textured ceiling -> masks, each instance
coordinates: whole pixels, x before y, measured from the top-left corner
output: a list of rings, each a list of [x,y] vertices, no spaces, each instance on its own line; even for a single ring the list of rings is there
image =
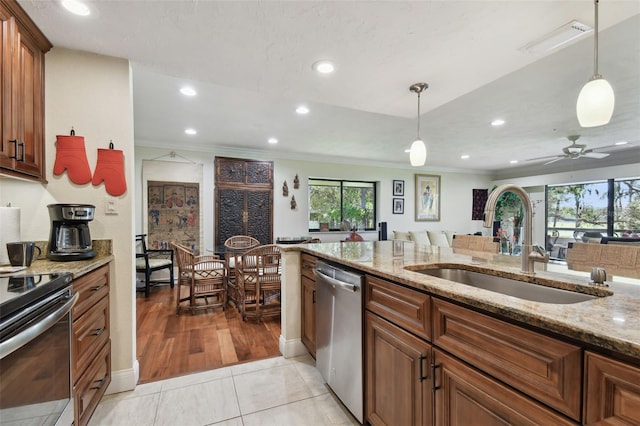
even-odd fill
[[[54,1],[18,1],[55,46],[131,59],[133,70],[135,143],[139,145],[216,152],[232,150],[282,157],[409,166],[405,150],[415,138],[417,98],[407,87],[423,80],[431,86],[422,96],[421,135],[430,151],[426,166],[416,170],[469,170],[512,175],[590,167],[640,161],[640,2],[608,0],[600,4],[600,73],[611,82],[616,94],[616,108],[610,125],[588,129],[580,128],[575,115],[575,102],[580,89],[593,73],[593,34],[548,54],[530,54],[519,48],[574,19],[593,26],[593,3],[589,1],[385,1],[91,1],[92,16],[82,19],[68,14]],[[579,142],[596,149],[625,139],[630,145],[602,160],[585,159],[565,160],[547,166],[524,159],[560,154],[570,134],[582,134]],[[338,63],[335,75],[319,77],[310,66],[319,59],[330,59]],[[177,89],[187,82],[199,91],[196,98],[184,98]],[[310,115],[298,116],[293,111],[300,102],[310,107]],[[508,122],[501,128],[489,127],[490,121],[499,116]],[[184,135],[185,127],[197,128],[197,136]],[[271,146],[265,140],[276,136],[280,142]],[[470,155],[469,160],[460,160],[461,153]],[[521,160],[518,165],[509,165],[511,159]]]

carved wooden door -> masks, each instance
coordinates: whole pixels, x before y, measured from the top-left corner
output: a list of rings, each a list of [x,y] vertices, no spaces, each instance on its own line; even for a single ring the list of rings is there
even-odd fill
[[[273,162],[217,157],[215,161],[216,176],[215,195],[215,245],[221,245],[228,238],[234,235],[249,235],[259,240],[261,244],[269,244],[273,242]]]

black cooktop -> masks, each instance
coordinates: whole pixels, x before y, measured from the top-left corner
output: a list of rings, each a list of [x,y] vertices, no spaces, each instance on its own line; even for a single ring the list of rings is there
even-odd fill
[[[71,273],[63,272],[65,273],[45,274],[4,276],[0,277],[0,318],[5,318],[44,297],[70,285],[72,278]]]

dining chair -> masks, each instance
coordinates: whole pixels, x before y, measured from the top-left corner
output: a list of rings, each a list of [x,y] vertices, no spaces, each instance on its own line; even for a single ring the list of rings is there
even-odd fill
[[[179,272],[178,283],[176,295],[176,313],[179,314],[186,310],[194,314],[197,310],[209,309],[219,307],[226,308],[227,300],[226,275],[227,271],[226,262],[215,255],[200,255],[196,256],[192,250],[178,243],[172,242],[171,246],[175,249]]]
[[[236,276],[239,298],[239,308],[244,322],[248,318],[255,318],[258,323],[265,317],[281,315],[281,253],[279,247],[274,244],[259,246],[249,250],[242,255],[239,262],[236,266]]]
[[[144,273],[145,277],[144,289],[145,297],[149,297],[151,285],[162,283],[169,283],[172,289],[174,286],[174,252],[170,249],[148,249],[146,242],[146,234],[140,234],[135,236],[136,240],[136,273]],[[166,269],[169,271],[169,280],[152,280],[152,273],[158,271]]]
[[[237,309],[240,310],[235,267],[244,252],[260,245],[260,241],[253,237],[245,235],[238,235],[227,238],[224,243],[224,245],[228,250],[225,254],[225,259],[227,263],[227,292],[228,300],[234,303]]]

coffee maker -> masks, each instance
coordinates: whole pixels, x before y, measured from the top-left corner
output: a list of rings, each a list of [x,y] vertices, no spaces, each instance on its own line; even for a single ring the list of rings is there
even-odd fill
[[[88,223],[94,218],[95,206],[87,204],[49,204],[48,208],[51,221],[51,230],[47,258],[56,261],[68,261],[88,259],[92,258],[96,255],[92,248],[92,242],[89,230]]]

